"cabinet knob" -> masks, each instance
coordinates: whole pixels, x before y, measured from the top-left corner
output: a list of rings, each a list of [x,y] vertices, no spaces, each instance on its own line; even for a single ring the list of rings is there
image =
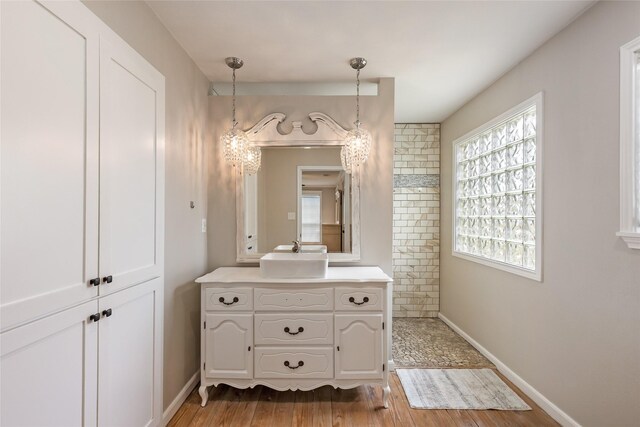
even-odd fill
[[[291,332],[289,327],[285,327],[284,330],[284,332],[289,334],[292,335],[296,335],[304,331],[304,329],[303,327],[299,327],[297,331],[298,332]]]
[[[354,297],[350,297],[348,301],[356,305],[361,305],[366,303],[369,302],[369,298],[368,297],[364,297],[362,301],[363,302],[357,302]]]
[[[96,313],[89,316],[89,320],[93,321],[94,322],[98,322],[100,319],[101,318],[100,313]]]
[[[110,308],[102,311],[102,315],[106,317],[110,317],[112,314],[112,309]]]
[[[252,237],[252,235],[248,235],[248,239],[251,239]]]
[[[235,296],[231,302],[225,302],[225,298],[224,297],[220,297],[219,300],[219,302],[224,304],[227,305],[231,305],[238,302],[240,298],[236,297]]]
[[[111,275],[103,277],[102,281],[104,282],[102,283],[112,283],[113,279],[114,278]]]
[[[95,278],[90,280],[89,279],[89,284],[94,286],[98,286],[100,283],[100,278]]]
[[[300,367],[304,366],[304,362],[303,361],[299,361],[297,366],[290,366],[290,362],[289,361],[285,361],[284,364],[284,366],[288,367],[290,369],[297,369]]]

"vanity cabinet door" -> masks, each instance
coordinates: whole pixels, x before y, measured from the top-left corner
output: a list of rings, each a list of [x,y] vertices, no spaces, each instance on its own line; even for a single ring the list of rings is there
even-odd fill
[[[373,314],[345,315],[335,314],[335,338],[336,342],[335,359],[335,379],[379,379],[383,377],[383,340],[382,331],[383,314]]]
[[[209,378],[253,378],[253,314],[207,314],[205,327],[206,343],[203,368],[205,372],[205,376]]]

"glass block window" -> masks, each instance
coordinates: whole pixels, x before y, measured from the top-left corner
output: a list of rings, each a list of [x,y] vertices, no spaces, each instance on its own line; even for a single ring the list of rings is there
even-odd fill
[[[454,142],[455,219],[454,226],[454,253],[466,255],[493,265],[508,266],[522,272],[527,272],[539,277],[538,224],[537,205],[539,200],[537,192],[537,175],[539,164],[537,157],[540,137],[538,110],[541,106],[540,95]]]

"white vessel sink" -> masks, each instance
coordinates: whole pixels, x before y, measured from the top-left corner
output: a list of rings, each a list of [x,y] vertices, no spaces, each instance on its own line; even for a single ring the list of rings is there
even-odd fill
[[[326,277],[328,265],[328,255],[325,253],[269,253],[260,258],[260,267],[261,275],[266,278],[281,278],[294,279],[317,278],[322,278]]]
[[[327,253],[327,245],[312,245],[306,244],[300,246],[300,253]],[[278,245],[272,252],[279,253],[292,253],[293,245]]]

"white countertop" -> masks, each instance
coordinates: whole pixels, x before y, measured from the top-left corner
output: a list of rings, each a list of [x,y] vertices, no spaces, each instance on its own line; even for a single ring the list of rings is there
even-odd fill
[[[220,283],[314,283],[341,282],[390,282],[393,280],[388,276],[378,267],[328,267],[326,278],[304,279],[275,279],[262,277],[260,273],[260,268],[256,267],[221,267],[195,280],[196,283],[209,283],[213,282]]]

